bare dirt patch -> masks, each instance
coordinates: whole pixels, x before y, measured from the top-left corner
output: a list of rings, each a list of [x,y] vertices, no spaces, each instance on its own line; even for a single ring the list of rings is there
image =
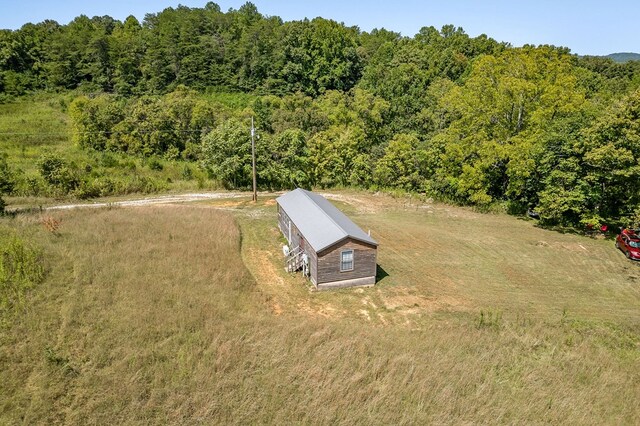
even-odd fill
[[[390,204],[392,199],[386,195],[376,194],[364,197],[347,194],[329,193],[322,192],[321,195],[330,200],[340,201],[354,206],[359,213],[375,213],[382,210]]]
[[[306,285],[298,274],[286,275],[281,257],[281,253],[273,251],[252,248],[247,250],[247,257],[246,261],[261,291],[267,295],[267,301],[272,312],[277,316],[289,312],[296,312],[314,316],[328,317],[342,316],[340,311],[329,303],[317,301],[311,295],[312,291],[300,287]],[[282,263],[282,273],[278,268]]]
[[[210,204],[210,206],[215,207],[237,207],[243,204],[244,202],[245,201],[238,200],[236,201],[228,201],[214,202]]]
[[[391,310],[416,312],[417,311],[429,312],[446,311],[463,311],[468,309],[468,304],[461,300],[450,296],[428,297],[421,295],[415,295],[406,294],[402,295],[395,295],[384,298],[384,305],[386,309]]]

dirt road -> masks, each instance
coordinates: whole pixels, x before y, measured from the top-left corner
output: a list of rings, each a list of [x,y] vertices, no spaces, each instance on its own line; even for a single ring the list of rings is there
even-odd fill
[[[252,195],[251,193],[231,192],[205,192],[201,193],[176,194],[150,197],[137,199],[107,202],[67,204],[48,207],[44,210],[63,210],[81,208],[101,208],[111,206],[133,207],[163,204],[181,203],[215,199],[239,198]]]

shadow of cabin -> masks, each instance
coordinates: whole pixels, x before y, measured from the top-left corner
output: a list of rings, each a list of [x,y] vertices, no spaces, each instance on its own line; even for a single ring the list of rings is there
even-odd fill
[[[376,265],[376,283],[378,283],[382,281],[384,279],[390,275],[379,265]]]

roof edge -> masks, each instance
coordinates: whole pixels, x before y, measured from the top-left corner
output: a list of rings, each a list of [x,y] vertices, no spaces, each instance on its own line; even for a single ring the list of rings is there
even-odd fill
[[[379,244],[377,242],[373,243],[353,236],[349,234],[339,240],[335,241],[328,245],[320,249],[316,250],[316,253],[319,253],[340,243],[343,242],[348,239],[352,239],[361,243],[372,246],[376,248],[377,248]]]

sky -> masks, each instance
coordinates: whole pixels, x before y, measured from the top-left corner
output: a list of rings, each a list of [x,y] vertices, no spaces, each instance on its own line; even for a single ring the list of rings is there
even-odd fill
[[[384,28],[412,37],[424,26],[440,27],[449,23],[462,28],[472,37],[485,34],[499,41],[505,41],[514,46],[546,44],[569,47],[573,53],[584,55],[603,55],[619,52],[640,52],[640,0],[613,1],[575,0],[540,0],[536,1],[500,0],[475,1],[469,0],[295,0],[252,0],[263,15],[278,16],[287,21],[321,16],[369,31],[375,28]],[[167,7],[175,7],[180,4],[190,7],[203,7],[207,1],[200,0],[0,0],[0,28],[16,29],[28,22],[36,23],[46,19],[53,19],[64,25],[82,13],[88,16],[108,15],[121,21],[131,14],[142,20],[146,13],[156,13]],[[231,8],[238,9],[246,0],[221,0],[216,2],[224,12]]]

